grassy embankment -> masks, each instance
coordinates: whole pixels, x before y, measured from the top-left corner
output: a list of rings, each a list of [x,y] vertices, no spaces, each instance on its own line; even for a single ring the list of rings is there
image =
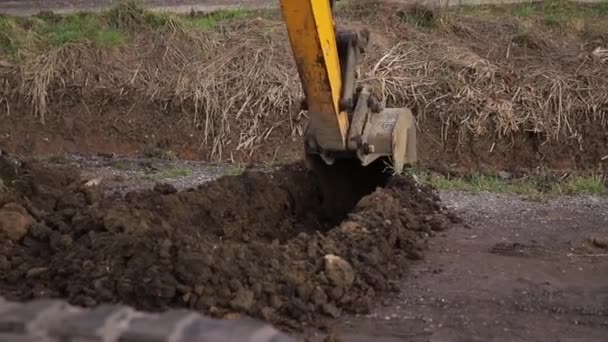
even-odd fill
[[[77,43],[86,44],[99,48],[106,48],[119,47],[128,43],[131,36],[136,35],[148,30],[174,30],[178,29],[201,30],[213,30],[219,23],[233,19],[249,17],[261,12],[238,10],[223,10],[207,14],[180,15],[169,13],[158,13],[147,11],[134,2],[128,2],[117,6],[107,12],[97,13],[82,12],[63,16],[43,13],[30,17],[22,17],[0,16],[0,55],[7,56],[16,56],[20,52],[27,50],[39,51]]]
[[[236,19],[244,19],[269,14],[261,11],[222,11],[204,15],[181,15],[148,12],[132,4],[122,4],[109,11],[98,14],[84,13],[62,16],[43,14],[28,18],[21,18],[0,16],[0,58],[17,63],[21,60],[31,60],[31,56],[72,45],[84,45],[94,49],[107,50],[123,48],[145,32],[195,32],[220,30],[223,23]],[[465,17],[473,17],[490,21],[500,18],[510,18],[518,21],[521,32],[518,39],[534,39],[535,30],[545,30],[568,36],[584,36],[595,33],[608,32],[608,1],[590,5],[575,4],[562,1],[549,1],[540,3],[495,6],[463,7],[446,11],[417,8],[398,13],[403,22],[425,32],[436,30],[443,34],[453,29],[451,23]],[[593,175],[583,175],[555,181],[548,185],[544,176],[540,178],[529,177],[524,180],[506,180],[493,176],[474,176],[453,178],[434,175],[421,177],[441,189],[473,191],[489,191],[526,194],[549,193],[557,194],[574,193],[607,194],[605,180],[594,171]],[[500,128],[500,113],[494,123],[496,130],[505,132],[519,130],[517,125],[542,126],[546,136],[558,135],[559,125],[543,127],[542,116],[535,122],[526,122],[517,117]],[[396,89],[409,89],[417,84],[404,84],[404,79],[391,74],[390,66],[382,65],[378,62],[374,67],[387,75],[371,75],[377,80],[383,77],[388,85],[395,84]],[[473,70],[484,78],[485,69],[483,64],[457,66],[467,71]],[[423,107],[450,99],[441,95],[429,98]],[[271,93],[272,98],[264,102],[264,106],[284,106],[274,99],[277,94]],[[471,125],[470,130],[485,134],[489,129],[479,129],[484,120],[478,120],[477,126]],[[393,89],[387,88],[384,94],[398,102]],[[446,120],[462,123],[462,118],[449,116]],[[395,53],[411,53],[402,47],[404,51],[397,49]],[[557,85],[567,87],[566,80]],[[398,58],[387,53],[383,56]],[[408,93],[401,97],[411,98]],[[545,105],[542,110],[551,110]],[[527,44],[538,44],[532,40]]]

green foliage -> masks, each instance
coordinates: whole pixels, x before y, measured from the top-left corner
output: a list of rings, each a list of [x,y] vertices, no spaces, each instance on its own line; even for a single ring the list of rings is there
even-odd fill
[[[584,194],[604,196],[608,195],[608,186],[603,178],[599,175],[590,175],[592,176],[580,177],[576,177],[565,182],[558,184],[554,187],[554,192],[562,194]]]
[[[22,42],[19,37],[18,27],[15,20],[11,18],[3,16],[0,16],[0,54],[13,54],[19,49],[22,44]]]
[[[215,28],[219,24],[226,21],[245,18],[251,16],[252,12],[238,9],[234,10],[221,10],[213,12],[208,14],[200,15],[193,15],[183,18],[184,22],[187,27],[202,29],[210,29]]]
[[[62,16],[51,13],[42,13],[29,18],[19,18],[0,15],[0,55],[15,55],[21,49],[25,47],[32,49],[46,49],[50,46],[61,46],[65,44],[76,43],[90,44],[99,48],[103,48],[122,45],[126,43],[130,35],[146,31],[160,32],[181,30],[185,28],[194,30],[207,29],[212,29],[222,22],[251,16],[254,12],[242,10],[222,10],[207,14],[187,15],[179,15],[167,13],[159,13],[148,11],[136,1],[128,1],[120,4],[107,11],[100,14],[84,12]]]
[[[125,41],[125,37],[123,33],[117,30],[101,26],[99,18],[91,14],[83,13],[62,17],[57,20],[53,19],[47,21],[38,29],[40,34],[49,38],[49,40],[53,45],[58,46],[69,43],[88,42],[103,47],[123,44]]]
[[[517,17],[519,17],[526,18],[531,17],[537,13],[536,9],[534,5],[530,3],[529,4],[525,4],[523,5],[517,6],[512,10],[512,14]]]
[[[520,179],[507,180],[493,175],[473,175],[458,177],[448,177],[432,174],[422,171],[412,171],[416,176],[423,183],[429,184],[440,190],[474,192],[472,193],[485,192],[524,195],[529,196],[550,195],[574,195],[578,194],[602,196],[608,196],[608,185],[602,177],[594,174],[569,177],[565,180],[548,180],[543,177],[527,177]]]
[[[608,0],[604,0],[598,3],[578,3],[573,1],[561,0],[551,0],[547,1],[533,2],[518,4],[484,5],[480,6],[465,6],[455,9],[454,12],[466,15],[485,17],[498,17],[508,15],[524,20],[534,20],[544,24],[550,27],[567,27],[572,21],[577,20],[608,19]]]
[[[163,170],[158,173],[144,177],[146,179],[157,181],[169,180],[178,178],[188,176],[192,174],[192,170],[189,168],[176,166],[176,167],[171,168]]]

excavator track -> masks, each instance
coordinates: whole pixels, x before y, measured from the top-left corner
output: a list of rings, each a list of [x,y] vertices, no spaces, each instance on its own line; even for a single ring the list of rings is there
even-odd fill
[[[102,305],[92,309],[86,309],[73,306],[62,300],[48,299],[39,299],[23,303],[11,302],[0,297],[0,342],[162,342],[166,341],[175,342],[239,341],[246,342],[289,342],[297,340],[278,331],[270,325],[252,319],[220,320],[205,317],[194,311],[184,309],[172,310],[162,313],[145,313],[123,305]]]

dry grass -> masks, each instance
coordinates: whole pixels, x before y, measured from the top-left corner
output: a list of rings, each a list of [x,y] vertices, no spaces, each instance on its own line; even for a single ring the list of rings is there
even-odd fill
[[[364,13],[356,4],[344,10],[349,27],[372,23],[372,46],[361,69],[363,81],[370,83],[389,106],[409,106],[414,108],[422,125],[426,119],[441,122],[443,141],[456,137],[461,145],[473,137],[507,138],[515,134],[528,133],[536,135],[543,141],[575,141],[582,144],[585,138],[582,132],[592,126],[608,127],[608,63],[592,53],[598,47],[608,45],[607,33],[575,40],[557,34],[540,32],[514,19],[494,21],[472,18],[430,16],[424,11],[425,25],[407,20],[375,3],[365,5],[373,14]],[[106,14],[104,18],[111,27],[129,32],[129,43],[110,49],[101,49],[86,43],[70,43],[44,50],[20,49],[17,59],[0,60],[0,104],[23,101],[31,104],[33,112],[43,120],[48,112],[50,102],[64,94],[77,95],[85,99],[110,97],[158,103],[173,111],[177,108],[188,114],[194,126],[201,127],[203,144],[212,151],[213,159],[225,158],[230,150],[244,150],[251,154],[277,127],[294,135],[301,134],[301,122],[295,122],[300,87],[282,22],[271,18],[236,19],[214,24],[213,30],[195,29],[171,18],[156,19],[144,11],[128,8]]]

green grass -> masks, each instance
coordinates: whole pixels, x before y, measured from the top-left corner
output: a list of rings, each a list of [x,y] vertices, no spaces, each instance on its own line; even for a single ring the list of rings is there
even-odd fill
[[[192,169],[185,167],[177,166],[177,167],[166,169],[154,174],[144,176],[143,178],[148,180],[157,181],[169,180],[178,178],[188,176],[192,174]]]
[[[0,16],[0,54],[14,54],[21,47],[22,43],[18,33],[18,27],[16,21],[12,18]]]
[[[116,161],[111,164],[111,167],[117,170],[127,170],[131,168],[129,163],[124,161]]]
[[[0,17],[0,54],[13,54],[25,46],[44,48],[48,46],[60,46],[71,43],[86,43],[101,48],[112,46],[120,46],[126,42],[126,33],[103,25],[99,17],[93,14],[81,13],[63,17],[53,16],[43,16],[28,18]]]
[[[592,26],[600,25],[604,28],[608,27],[608,0],[604,0],[598,3],[579,3],[563,0],[549,0],[551,1],[533,2],[518,4],[489,5],[475,6],[462,6],[451,11],[454,13],[489,18],[494,18],[507,16],[511,16],[528,21],[535,21],[544,24],[549,27],[567,27],[576,21],[587,21]]]
[[[529,196],[584,195],[608,196],[608,184],[598,175],[576,176],[563,180],[549,181],[540,177],[530,177],[522,179],[506,180],[496,176],[486,175],[475,175],[460,177],[452,177],[452,178],[420,172],[414,173],[422,183],[429,184],[438,189],[449,191],[460,191],[476,193],[483,192],[510,194]]]
[[[60,18],[59,20],[50,22],[44,22],[37,31],[42,37],[48,37],[50,42],[56,46],[63,45],[69,43],[88,42],[100,47],[115,46],[124,44],[127,36],[121,31],[103,26],[98,17],[91,14],[77,14]]]
[[[226,175],[233,176],[237,176],[242,175],[245,171],[246,169],[244,165],[238,164],[230,164],[225,167],[224,172]]]
[[[560,194],[584,194],[604,196],[608,195],[608,185],[604,181],[601,176],[595,175],[590,176],[582,177],[576,177],[572,179],[562,183],[557,183],[553,188],[554,192]]]
[[[517,17],[526,18],[531,17],[537,13],[537,9],[535,8],[533,4],[526,4],[515,7],[512,11],[512,14]]]
[[[205,15],[190,16],[184,17],[182,19],[186,26],[191,28],[206,29],[212,29],[216,27],[221,23],[231,20],[246,18],[252,16],[253,12],[239,9],[233,10],[221,10]]]
[[[100,48],[106,48],[116,46],[121,46],[127,43],[129,36],[148,30],[160,33],[169,30],[179,30],[183,29],[192,31],[213,29],[223,22],[251,16],[256,12],[243,10],[223,10],[211,13],[198,15],[181,15],[166,13],[159,13],[148,11],[134,2],[127,2],[101,13],[76,13],[63,16],[51,14],[42,14],[27,18],[6,16],[0,15],[0,55],[16,55],[20,49],[27,48],[34,50],[44,50],[50,47],[57,47],[73,43],[80,43],[87,44]]]

